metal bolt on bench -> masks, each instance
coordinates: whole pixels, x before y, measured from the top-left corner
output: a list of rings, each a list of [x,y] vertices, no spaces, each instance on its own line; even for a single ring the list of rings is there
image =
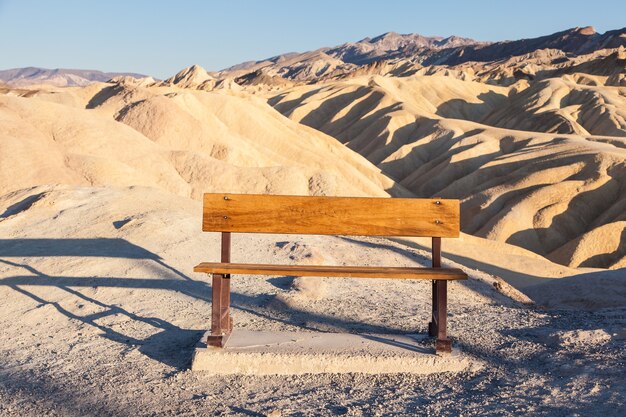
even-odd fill
[[[407,199],[345,197],[287,196],[228,194],[205,194],[203,208],[203,232],[221,232],[221,263],[203,262],[195,267],[194,272],[212,273],[212,313],[211,334],[206,341],[209,346],[224,347],[233,329],[233,324],[230,315],[230,282],[232,274],[273,275],[411,279],[432,279],[432,317],[428,327],[429,335],[436,338],[435,347],[437,352],[451,352],[451,343],[447,335],[447,280],[467,279],[467,275],[458,268],[441,268],[441,237],[458,237],[460,232],[459,200]],[[252,264],[230,263],[231,232],[252,233],[346,235],[377,236],[419,236],[432,238],[432,267],[381,267]]]

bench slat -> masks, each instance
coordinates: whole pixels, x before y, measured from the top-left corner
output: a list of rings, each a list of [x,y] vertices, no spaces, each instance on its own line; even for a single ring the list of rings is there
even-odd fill
[[[376,236],[415,236],[438,237],[458,237],[460,229],[460,215],[459,200],[442,199],[389,198],[260,195],[226,194],[206,193],[204,197],[203,212],[203,231],[212,232],[234,232],[290,234],[351,235]]]
[[[433,280],[454,280],[467,279],[467,275],[461,269],[452,268],[393,267],[361,266],[330,266],[308,265],[284,265],[262,264],[218,263],[205,262],[194,267],[194,272],[221,274],[281,275],[308,276],[322,276],[368,278],[424,279]]]

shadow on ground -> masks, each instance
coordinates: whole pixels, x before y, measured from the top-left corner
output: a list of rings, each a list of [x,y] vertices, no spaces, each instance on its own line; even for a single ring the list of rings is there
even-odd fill
[[[18,293],[30,298],[41,306],[50,305],[69,319],[76,320],[100,330],[105,338],[130,347],[136,347],[142,353],[152,359],[179,369],[188,368],[193,348],[205,329],[183,329],[160,317],[146,317],[114,304],[109,304],[82,293],[80,288],[109,287],[113,288],[169,290],[206,302],[206,318],[210,316],[211,287],[209,283],[194,279],[166,263],[156,254],[123,239],[96,238],[92,239],[0,239],[0,264],[23,270],[24,274],[17,274],[0,279],[0,285],[9,287]],[[402,328],[382,326],[305,311],[287,305],[280,299],[264,294],[253,296],[232,291],[231,296],[232,308],[269,320],[311,331],[329,331],[392,334],[406,333]],[[164,269],[163,277],[157,276],[145,278],[50,275],[29,266],[24,257],[57,257],[105,257],[152,260]],[[53,287],[62,290],[75,297],[99,307],[102,311],[89,315],[81,316],[70,311],[57,302],[49,300],[43,295],[34,293],[31,287]],[[134,321],[146,323],[159,331],[146,339],[136,339],[97,322],[101,318],[115,315],[124,316]],[[275,286],[285,288],[291,281],[292,277],[277,277],[270,280]],[[18,258],[18,262],[6,258]]]

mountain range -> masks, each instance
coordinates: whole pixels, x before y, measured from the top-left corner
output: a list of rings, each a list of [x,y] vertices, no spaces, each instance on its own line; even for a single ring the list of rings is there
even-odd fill
[[[136,78],[141,78],[146,76],[135,73],[104,72],[96,70],[64,69],[49,69],[34,67],[26,67],[3,70],[0,70],[0,81],[15,86],[24,86],[41,84],[52,85],[62,87],[84,86],[94,82],[105,82],[115,77],[122,76],[130,76]]]
[[[365,67],[379,66],[383,63],[392,64],[397,68],[403,65],[417,66],[421,68],[431,66],[450,67],[471,62],[495,62],[542,51],[552,51],[561,55],[557,58],[566,59],[604,49],[612,49],[626,46],[626,28],[606,32],[602,34],[596,32],[594,28],[590,26],[573,28],[542,37],[509,41],[493,42],[482,42],[467,38],[452,36],[447,38],[437,37],[427,37],[415,34],[401,34],[390,32],[371,39],[367,38],[330,48],[323,48],[303,53],[288,53],[263,60],[239,64],[218,72],[221,77],[230,76],[238,77],[249,73],[261,71],[269,75],[277,75],[293,81],[309,82],[321,79],[342,77],[361,70]]]
[[[591,26],[572,28],[549,35],[534,38],[494,42],[485,42],[457,36],[443,37],[430,37],[417,34],[401,34],[390,32],[375,37],[301,53],[292,52],[257,61],[247,61],[216,72],[201,71],[193,77],[214,80],[203,87],[220,85],[219,80],[231,79],[240,84],[284,84],[282,80],[304,83],[314,82],[325,79],[334,79],[366,73],[382,75],[411,75],[425,68],[431,73],[450,69],[463,71],[474,63],[494,63],[526,56],[532,60],[538,57],[545,61],[546,56],[556,65],[572,63],[575,57],[606,49],[626,47],[626,28],[599,33]],[[142,78],[147,76],[134,73],[114,73],[91,70],[51,69],[27,67],[0,71],[0,81],[15,86],[43,84],[59,86],[83,86],[93,82],[104,82],[119,76]],[[519,65],[505,76],[497,73],[494,78],[512,80],[511,74],[524,65]],[[528,75],[528,71],[521,70],[517,78]],[[181,75],[178,74],[165,82],[172,82]]]

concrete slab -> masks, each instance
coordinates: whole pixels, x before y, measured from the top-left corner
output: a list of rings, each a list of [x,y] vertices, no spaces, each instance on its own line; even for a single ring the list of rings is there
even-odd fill
[[[281,375],[335,373],[353,373],[376,374],[401,373],[426,374],[481,369],[482,363],[455,349],[451,354],[435,355],[432,341],[424,335],[392,335],[292,332],[266,332],[242,330],[235,330],[224,349],[207,346],[201,341],[195,350],[192,362],[192,370],[215,374],[266,375]]]

